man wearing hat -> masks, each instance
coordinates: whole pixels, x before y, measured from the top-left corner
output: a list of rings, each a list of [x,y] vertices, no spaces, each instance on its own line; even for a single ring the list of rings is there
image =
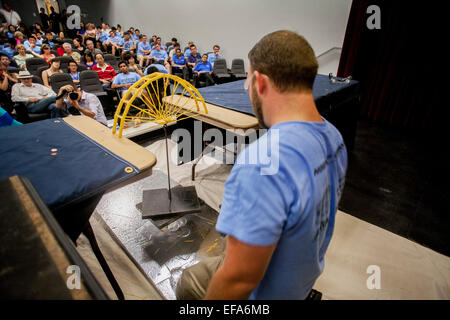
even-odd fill
[[[18,78],[21,82],[16,84],[12,87],[11,100],[16,103],[20,103],[25,105],[29,113],[40,113],[49,112],[53,118],[54,117],[58,116],[58,112],[55,113],[56,103],[56,93],[51,89],[43,85],[31,82],[33,77],[27,70],[23,71],[20,71]]]

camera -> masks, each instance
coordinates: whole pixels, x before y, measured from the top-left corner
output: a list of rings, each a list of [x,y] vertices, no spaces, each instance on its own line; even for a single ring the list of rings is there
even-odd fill
[[[69,94],[69,98],[72,100],[74,100],[78,99],[79,95],[78,92],[70,92]]]

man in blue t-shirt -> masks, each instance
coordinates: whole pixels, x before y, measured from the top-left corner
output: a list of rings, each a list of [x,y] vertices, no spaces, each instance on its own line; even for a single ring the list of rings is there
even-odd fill
[[[250,67],[244,87],[249,93],[254,112],[262,128],[270,128],[267,132],[240,153],[226,183],[220,213],[215,227],[218,231],[227,235],[226,253],[222,256],[207,259],[184,271],[177,288],[177,299],[225,299],[229,300],[250,299],[305,299],[309,297],[315,282],[324,269],[324,257],[333,233],[338,204],[343,190],[347,165],[347,153],[342,137],[336,128],[321,116],[316,107],[312,92],[318,65],[313,49],[304,38],[293,32],[283,30],[266,35],[249,52]],[[266,58],[270,57],[278,57],[271,64]]]
[[[214,65],[215,60],[220,59],[224,59],[223,55],[220,54],[219,49],[220,51],[220,46],[218,45],[214,45],[213,48],[213,52],[208,54],[208,62],[210,62],[213,67]]]
[[[139,64],[142,68],[145,61],[145,66],[149,66],[148,65],[150,61],[151,46],[150,45],[147,41],[147,36],[145,35],[141,35],[139,40],[141,41],[137,44],[137,57]]]
[[[193,43],[190,47],[190,51],[189,55],[185,55],[185,56],[187,60],[187,64],[189,73],[189,77],[192,78],[193,73],[193,69],[197,63],[201,60],[201,56],[200,55],[197,51],[197,48]]]
[[[194,76],[194,86],[197,88],[200,80],[205,80],[206,82],[206,86],[209,86],[214,84],[215,83],[212,77],[213,69],[212,64],[207,61],[208,57],[207,54],[203,54],[200,62],[196,64],[193,70]]]
[[[150,58],[152,62],[153,60],[153,64],[159,64],[164,65],[164,66],[167,70],[168,73],[171,73],[171,67],[168,61],[168,55],[166,51],[162,49],[160,45],[157,41],[150,55]]]
[[[120,89],[122,93],[122,97],[126,90],[127,90],[136,82],[141,79],[141,76],[134,72],[129,72],[129,69],[127,64],[124,60],[119,63],[119,68],[120,72],[114,79],[111,85],[111,88],[116,89]]]
[[[172,68],[172,74],[173,74],[177,71],[181,71],[183,75],[183,79],[187,81],[189,81],[189,75],[186,58],[182,55],[181,50],[178,45],[175,51],[175,53],[172,58],[171,64]]]

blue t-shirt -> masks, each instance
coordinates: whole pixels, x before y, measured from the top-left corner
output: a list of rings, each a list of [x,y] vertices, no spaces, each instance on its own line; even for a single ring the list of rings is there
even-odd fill
[[[75,74],[69,73],[69,74],[73,80],[77,80],[77,81],[81,80],[79,78],[80,72],[78,72]],[[79,82],[78,84],[76,84],[77,87],[81,87],[80,86]]]
[[[151,50],[151,47],[149,43],[147,41],[145,44],[141,42],[140,41],[137,47],[138,51],[137,49],[137,54],[142,55],[143,55],[145,54],[141,51],[143,50]]]
[[[168,60],[168,57],[167,52],[161,49],[159,51],[157,50],[153,50],[150,55],[150,56],[155,57],[159,60],[163,60],[167,58]]]
[[[0,51],[5,54],[12,60],[14,56],[14,54],[16,50],[17,49],[12,49],[9,47],[5,47]]]
[[[178,55],[173,55],[172,59],[175,64],[180,65],[184,65],[186,64],[186,60],[185,56],[181,55],[181,57],[176,56]]]
[[[250,299],[305,299],[324,268],[324,257],[333,232],[338,203],[344,186],[347,163],[347,152],[341,135],[333,125],[324,119],[324,122],[307,122],[295,121],[276,124],[263,136],[240,153],[226,183],[222,204],[216,227],[218,231],[230,235],[247,244],[265,246],[277,243],[276,247],[264,277],[250,295]]]
[[[31,44],[30,44],[28,40],[24,42],[24,47],[25,45],[26,50],[30,51]],[[38,54],[40,54],[40,46],[36,45],[33,49],[33,53],[34,52]]]
[[[192,63],[196,63],[197,61],[201,60],[201,57],[199,53],[196,54],[196,56],[192,55],[192,54],[191,52],[187,58],[188,62]]]
[[[214,53],[210,53],[209,55],[208,53],[208,62],[209,62],[213,65],[215,61],[215,60],[219,59],[223,59],[224,58],[220,55],[217,55],[217,57]]]
[[[213,68],[211,64],[207,61],[205,62],[200,62],[196,64],[193,70],[195,73],[196,71],[203,72],[208,72],[213,71]]]
[[[107,40],[109,36],[109,34],[103,31],[102,31],[101,35],[100,35],[98,40],[101,42],[103,42]]]
[[[113,82],[113,84],[119,85],[124,84],[129,84],[131,85],[141,79],[141,76],[134,72],[129,72],[129,74],[119,73],[115,78]],[[121,90],[126,90],[129,88],[123,87],[122,86]]]
[[[126,41],[124,39],[123,42],[123,51],[130,51],[131,49],[131,48],[135,47],[135,43],[133,39],[134,38],[130,38],[130,39]]]
[[[159,64],[152,64],[148,66],[145,70],[144,74],[147,75],[148,75],[148,69],[153,66],[157,68],[161,74],[162,73],[168,74],[168,71],[167,70],[163,65]]]

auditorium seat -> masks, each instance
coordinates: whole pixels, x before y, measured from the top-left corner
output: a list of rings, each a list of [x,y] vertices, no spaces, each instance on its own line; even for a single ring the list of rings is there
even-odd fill
[[[232,61],[231,72],[235,79],[242,79],[247,77],[247,76],[244,65],[244,60],[242,59],[233,59]]]
[[[70,84],[73,85],[73,80],[69,74],[65,73],[54,73],[50,78],[50,80],[51,86],[54,92],[58,94],[59,90],[62,86]]]
[[[87,70],[80,72],[80,86],[82,90],[91,93],[95,94],[97,96],[106,96],[107,94],[103,89],[102,83],[100,81],[97,72],[90,70]]]
[[[213,73],[215,77],[219,83],[223,83],[229,81],[231,78],[231,74],[228,72],[226,60],[224,59],[218,59],[214,61]]]
[[[104,57],[105,62],[113,67],[117,74],[119,71],[118,62],[117,57],[111,54],[105,54]]]
[[[33,75],[38,75],[38,68],[45,66],[48,68],[48,63],[42,58],[32,57],[34,58],[30,58],[26,59],[26,67],[29,72]]]

